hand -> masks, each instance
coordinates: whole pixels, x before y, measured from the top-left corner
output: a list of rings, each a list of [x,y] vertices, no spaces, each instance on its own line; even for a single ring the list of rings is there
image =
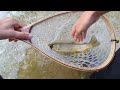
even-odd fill
[[[83,14],[81,16],[74,25],[73,24],[72,31],[71,32],[72,36],[76,42],[84,41],[82,40],[86,38],[87,31],[90,26],[98,20],[101,15],[105,13],[106,12],[100,11],[87,11],[83,12]]]
[[[17,41],[17,39],[24,40],[28,40],[32,38],[32,35],[29,33],[25,32],[21,32],[20,29],[21,28],[22,28],[27,25],[22,22],[16,20],[12,18],[3,18],[5,19],[0,19],[0,39],[9,39],[9,41],[14,41],[12,40]]]

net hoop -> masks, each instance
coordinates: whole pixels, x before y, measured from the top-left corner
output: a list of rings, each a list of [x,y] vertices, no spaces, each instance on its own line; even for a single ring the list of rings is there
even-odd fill
[[[108,57],[105,61],[105,62],[100,65],[96,67],[90,68],[84,68],[80,69],[82,68],[78,68],[68,65],[67,65],[61,62],[60,61],[49,56],[45,53],[39,49],[37,48],[31,43],[27,41],[22,41],[30,45],[35,49],[37,50],[44,55],[52,60],[56,63],[58,63],[65,66],[66,67],[76,70],[80,71],[89,72],[98,71],[106,67],[110,64],[113,59],[115,55],[116,47],[116,40],[115,42],[116,38],[115,33],[112,25],[108,19],[107,16],[104,15],[100,17],[102,18],[102,19],[105,23],[108,28],[109,32],[113,32],[111,34],[111,39],[115,41],[112,41],[111,46],[110,53]],[[43,23],[42,22],[47,20],[53,17],[58,16],[64,14],[70,13],[73,12],[73,13],[77,11],[60,11],[60,12],[55,14],[42,19],[35,22],[27,26],[26,28],[29,27],[31,28],[35,25],[39,23]]]

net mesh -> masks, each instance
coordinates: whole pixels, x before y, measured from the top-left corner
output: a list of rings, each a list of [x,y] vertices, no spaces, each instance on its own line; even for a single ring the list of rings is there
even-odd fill
[[[33,26],[31,32],[33,35],[32,42],[34,45],[36,47],[49,56],[60,62],[70,66],[83,69],[86,68],[91,68],[96,67],[100,65],[105,62],[106,58],[107,59],[111,49],[111,37],[108,29],[106,25],[102,19],[101,17],[95,24],[94,24],[90,27],[87,33],[86,38],[84,41],[80,42],[81,43],[89,42],[92,36],[95,35],[97,39],[100,43],[100,45],[96,47],[88,49],[88,50],[75,54],[65,54],[59,53],[53,50],[49,47],[49,44],[56,42],[61,42],[65,43],[74,42],[71,35],[70,36],[71,29],[73,25],[80,16],[83,13],[79,12],[72,12],[70,13],[69,13],[53,17],[49,19],[37,24],[38,25]]]

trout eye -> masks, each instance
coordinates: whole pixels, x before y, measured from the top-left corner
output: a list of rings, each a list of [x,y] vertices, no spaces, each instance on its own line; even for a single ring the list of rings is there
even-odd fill
[[[52,49],[53,48],[53,44],[49,45],[50,48]]]

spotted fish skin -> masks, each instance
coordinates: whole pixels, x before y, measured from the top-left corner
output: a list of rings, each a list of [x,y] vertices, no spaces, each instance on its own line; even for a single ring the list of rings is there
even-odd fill
[[[100,45],[100,43],[95,36],[92,36],[92,37],[89,43],[83,44],[82,45],[73,43],[72,42],[70,43],[54,43],[49,45],[51,49],[55,51],[61,53],[63,53],[68,54],[66,53],[71,54],[73,54],[82,52],[92,48],[96,47]]]

